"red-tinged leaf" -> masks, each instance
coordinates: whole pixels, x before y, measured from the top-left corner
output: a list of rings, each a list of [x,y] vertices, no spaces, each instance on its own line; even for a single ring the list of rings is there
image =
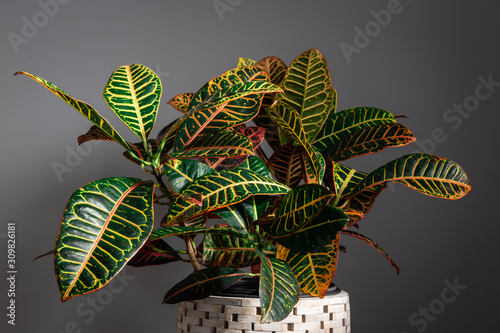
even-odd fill
[[[315,252],[301,252],[291,250],[282,246],[278,246],[277,258],[284,261],[289,265],[299,284],[302,292],[309,295],[323,298],[326,293],[335,274],[338,260],[339,240],[339,232],[328,236],[332,239],[327,243],[327,241],[322,249]]]
[[[328,150],[326,158],[331,160],[338,161],[344,160],[358,156],[376,153],[386,148],[391,147],[403,146],[415,141],[415,137],[406,126],[396,123],[390,124],[378,125],[360,129],[345,136]]]
[[[292,144],[287,144],[275,151],[268,161],[269,167],[273,169],[277,180],[291,187],[295,187],[298,186],[303,177],[302,152],[304,152],[304,148],[299,146],[295,146]]]
[[[391,264],[395,269],[398,275],[400,271],[400,269],[399,268],[388,254],[376,243],[372,241],[372,240],[365,236],[350,230],[344,230],[340,233],[345,234],[354,237],[361,240],[372,247],[373,248],[383,255]]]
[[[195,94],[193,93],[183,93],[178,95],[177,95],[171,99],[168,103],[169,104],[177,110],[183,113],[186,113],[189,109],[189,105],[191,101]]]
[[[129,266],[138,267],[154,265],[160,265],[165,264],[176,261],[181,260],[181,258],[177,252],[169,245],[161,239],[150,241],[146,242],[140,250],[132,257],[128,263]]]
[[[80,145],[86,142],[94,140],[111,141],[115,141],[114,139],[96,125],[92,125],[94,126],[91,126],[87,133],[83,134],[78,137],[78,144]]]
[[[253,146],[253,150],[255,150],[259,147],[263,140],[265,136],[266,129],[262,127],[247,127],[239,129],[239,132],[247,137],[251,140]]]
[[[164,297],[163,303],[173,304],[185,301],[201,299],[218,293],[232,285],[248,274],[235,268],[223,267],[211,267],[196,271],[188,276],[169,290]]]

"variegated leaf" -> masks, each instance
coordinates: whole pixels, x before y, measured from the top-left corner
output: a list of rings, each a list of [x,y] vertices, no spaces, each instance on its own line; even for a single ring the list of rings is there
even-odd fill
[[[325,170],[315,150],[306,137],[299,114],[287,105],[279,101],[274,107],[268,109],[268,114],[281,130],[296,143],[302,146],[305,150],[311,162],[313,171],[320,184],[323,176],[321,172]]]
[[[278,94],[277,100],[284,102],[299,113],[307,140],[312,142],[325,121],[333,106],[336,98],[336,93],[332,83],[326,60],[319,50],[314,48],[301,54],[293,60],[281,85],[283,93]]]
[[[312,142],[312,145],[319,151],[323,153],[343,138],[360,129],[370,127],[376,125],[381,125],[385,124],[396,123],[396,119],[391,113],[381,109],[366,107],[357,107],[348,109],[335,113],[330,113],[328,117]]]
[[[202,163],[194,160],[184,159],[186,160],[172,159],[164,164],[166,175],[172,188],[176,192],[180,192],[187,186],[196,179],[210,173],[214,170]]]
[[[189,109],[189,105],[191,101],[195,94],[196,93],[181,93],[172,98],[168,103],[169,104],[177,110],[183,113],[186,113]]]
[[[300,287],[289,266],[284,262],[275,258],[269,257],[264,254],[260,251],[256,250],[261,260],[261,269],[259,289],[259,294],[262,310],[261,319],[261,323],[275,321],[280,321],[287,317],[300,298]]]
[[[119,273],[127,263],[145,243],[153,227],[153,182],[132,178],[116,177],[102,179],[91,183],[77,190],[71,197],[66,207],[54,252],[54,264],[62,301],[100,289]]]
[[[391,264],[395,269],[397,273],[398,275],[400,271],[400,269],[399,268],[388,254],[376,243],[372,241],[372,240],[365,236],[350,230],[345,230],[340,233],[345,234],[354,237],[361,240],[369,245],[383,255]]]
[[[345,136],[328,150],[326,154],[326,158],[331,160],[338,161],[344,160],[358,156],[376,153],[388,147],[393,147],[402,146],[415,141],[415,137],[405,125],[394,123],[396,124],[390,124],[378,125],[360,129],[350,134]]]
[[[205,298],[211,295],[215,295],[238,281],[249,274],[234,268],[224,267],[211,267],[196,271],[177,284],[168,291],[164,298],[163,303],[174,304],[180,302],[201,299]]]
[[[322,249],[313,253],[294,251],[281,246],[278,247],[277,258],[286,262],[290,267],[297,280],[302,292],[309,295],[323,298],[326,293],[335,274],[338,260],[339,238],[339,233],[330,236],[330,241],[324,245]]]
[[[92,126],[91,126],[87,133],[80,135],[77,140],[79,145],[80,145],[86,142],[94,140],[111,141],[116,141],[100,128],[98,126],[94,125]]]
[[[128,150],[130,149],[127,143],[115,129],[110,125],[108,121],[104,118],[90,105],[80,100],[75,99],[51,83],[40,77],[21,71],[15,73],[15,75],[21,74],[29,77],[45,87],[63,100],[75,109],[81,114],[101,129],[111,138]]]
[[[154,265],[160,265],[165,264],[176,261],[181,260],[181,258],[177,252],[169,245],[164,241],[158,238],[158,240],[147,242],[141,248],[128,262],[128,266],[139,267]]]
[[[190,143],[189,145],[178,151],[169,155],[170,158],[184,159],[189,158],[215,158],[238,157],[253,154],[253,148],[251,140],[247,136],[230,131],[216,131],[199,137]]]
[[[195,180],[183,190],[170,207],[168,223],[172,225],[186,219],[240,202],[252,195],[267,195],[284,194],[290,191],[288,187],[273,180],[246,169],[237,169],[235,170],[226,170],[216,171],[208,175],[203,176]],[[191,196],[200,198],[199,203],[184,199]]]
[[[106,101],[110,107],[118,116],[143,142],[146,142],[155,123],[162,90],[161,82],[158,76],[151,70],[144,65],[136,64],[119,67],[111,76],[104,90],[103,94]]]
[[[287,144],[276,150],[274,152],[268,160],[268,164],[274,171],[277,180],[291,187],[297,187],[303,177],[302,153],[305,149],[300,146],[295,146],[292,144]]]
[[[462,197],[470,191],[470,182],[464,170],[456,163],[451,160],[431,155],[418,153],[418,154],[405,155],[382,166],[366,176],[351,192],[352,196],[366,189],[391,181],[402,184],[415,190],[431,196],[449,199],[457,199]]]
[[[203,256],[200,264],[211,267],[231,267],[238,268],[247,267],[260,262],[260,257],[256,254],[254,245],[241,238],[224,235],[213,235],[209,234],[204,236],[203,245]]]
[[[291,235],[299,230],[309,223],[325,206],[334,194],[321,185],[311,184],[309,185],[302,185],[292,189],[284,198],[276,214],[274,222],[263,226],[264,230],[273,238],[279,238]]]

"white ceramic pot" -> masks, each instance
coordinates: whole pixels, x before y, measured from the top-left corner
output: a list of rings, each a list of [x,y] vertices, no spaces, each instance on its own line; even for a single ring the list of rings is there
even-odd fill
[[[348,293],[337,288],[332,287],[323,299],[315,297],[302,297],[293,309],[289,316],[280,322],[260,323],[260,314],[261,310],[259,297],[211,296],[202,300],[180,302],[178,308],[177,333],[247,333],[270,332],[278,333],[285,332],[318,333],[342,333],[351,332],[349,298]]]

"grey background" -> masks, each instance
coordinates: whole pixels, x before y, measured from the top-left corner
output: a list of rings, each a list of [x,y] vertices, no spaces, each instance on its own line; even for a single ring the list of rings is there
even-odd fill
[[[351,294],[353,333],[473,332],[493,332],[498,317],[499,275],[498,219],[495,205],[498,201],[498,135],[500,86],[454,129],[443,117],[446,110],[474,95],[480,76],[500,82],[497,1],[442,1],[402,0],[390,23],[372,32],[371,40],[347,61],[339,45],[344,42],[355,46],[355,28],[374,27],[372,11],[379,12],[395,1],[281,1],[219,0],[230,7],[218,14],[213,1],[66,1],[53,16],[38,14],[44,9],[35,1],[1,1],[0,6],[0,99],[1,195],[0,260],[1,276],[6,276],[7,222],[17,222],[17,326],[6,325],[7,287],[5,277],[0,285],[1,332],[174,332],[177,309],[175,305],[159,305],[165,292],[191,271],[187,263],[137,269],[125,268],[125,278],[112,289],[75,298],[61,304],[50,257],[31,262],[34,257],[53,248],[65,204],[74,190],[96,179],[111,176],[149,177],[122,156],[118,144],[87,145],[60,182],[53,168],[54,161],[66,165],[67,151],[77,151],[76,138],[92,124],[55,96],[26,77],[12,77],[18,69],[44,77],[75,97],[90,103],[131,141],[136,140],[103,101],[102,90],[112,72],[121,65],[139,62],[161,73],[163,97],[154,135],[178,113],[165,103],[178,93],[195,91],[208,80],[236,66],[238,56],[260,59],[274,54],[289,63],[300,53],[315,46],[326,56],[337,92],[339,109],[357,106],[376,106],[410,118],[401,120],[419,138],[419,143],[353,161],[350,165],[367,172],[392,159],[419,149],[455,160],[466,169],[474,189],[459,201],[436,200],[398,185],[384,192],[362,225],[360,231],[378,242],[398,263],[402,271],[398,277],[387,260],[363,243],[343,236],[342,242],[349,252],[340,256],[335,282]],[[23,24],[38,18],[40,28],[15,49],[7,36],[11,33],[23,36]],[[446,288],[445,280],[468,287],[442,309],[441,294]],[[411,315],[432,305],[437,316],[418,324],[409,320]],[[432,132],[439,127],[446,139],[431,145]]]

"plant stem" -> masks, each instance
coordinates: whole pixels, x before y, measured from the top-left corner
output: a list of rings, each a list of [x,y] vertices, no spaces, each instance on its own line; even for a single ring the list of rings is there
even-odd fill
[[[195,271],[201,270],[201,267],[196,257],[196,253],[197,251],[193,244],[192,237],[188,236],[184,238],[189,259]]]

